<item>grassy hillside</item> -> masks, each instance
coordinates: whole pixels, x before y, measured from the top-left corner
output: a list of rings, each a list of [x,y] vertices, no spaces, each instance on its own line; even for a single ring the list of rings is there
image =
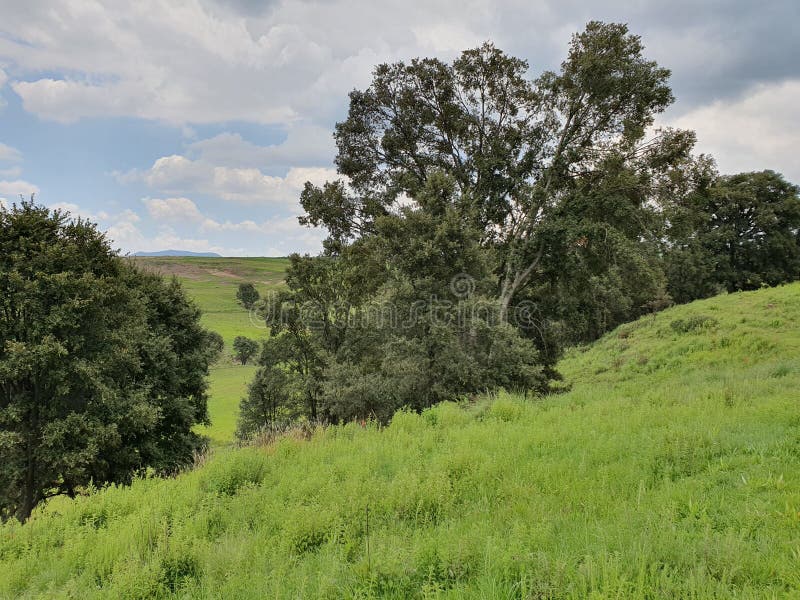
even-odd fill
[[[200,468],[170,480],[144,479],[127,488],[111,488],[74,501],[59,500],[40,510],[25,527],[10,523],[0,528],[0,597],[145,598],[163,596],[211,598],[368,598],[372,597],[507,598],[715,598],[800,597],[800,328],[800,284],[770,290],[724,296],[681,307],[623,326],[590,348],[574,352],[560,365],[572,391],[533,402],[504,395],[468,408],[445,403],[420,415],[399,413],[387,429],[356,424],[316,431],[308,440],[298,433],[260,449],[220,450]]]
[[[236,335],[242,335],[253,338],[264,335],[264,330],[251,320],[248,313],[236,301],[235,296],[239,283],[252,282],[262,295],[282,284],[288,262],[287,258],[207,258],[185,257],[137,257],[132,259],[141,267],[167,275],[178,277],[189,294],[203,311],[203,322],[205,326],[221,334],[229,347]]]
[[[137,257],[132,259],[142,268],[178,278],[188,293],[203,311],[202,321],[204,326],[223,335],[227,351],[230,355],[233,339],[239,335],[261,340],[267,333],[262,324],[251,317],[247,310],[236,302],[236,292],[240,283],[249,282],[255,285],[262,296],[278,288],[282,283],[288,262],[288,258],[209,258],[187,257]],[[217,445],[233,442],[239,402],[246,392],[246,387],[255,372],[255,367],[236,364],[227,356],[212,369],[209,380],[209,412],[212,423],[210,427],[201,427],[198,431],[209,436]]]

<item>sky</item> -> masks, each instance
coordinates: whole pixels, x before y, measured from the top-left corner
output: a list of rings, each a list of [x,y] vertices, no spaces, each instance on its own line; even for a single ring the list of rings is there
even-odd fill
[[[672,71],[671,83],[677,102],[658,119],[658,124],[696,130],[699,151],[713,154],[722,173],[771,168],[800,184],[800,35],[800,2],[793,0],[756,3],[745,0],[674,1],[626,0],[600,2],[455,0],[396,1],[354,0],[0,0],[0,201],[9,204],[21,195],[96,221],[122,252],[168,250],[210,251],[229,256],[282,256],[294,252],[318,253],[325,231],[299,226],[299,192],[307,180],[318,184],[335,177],[332,126],[346,116],[348,91],[368,86],[373,68],[380,63],[431,55],[447,60],[489,39],[508,53],[529,60],[531,78],[561,64],[571,35],[591,20],[624,22],[644,40],[646,55]]]

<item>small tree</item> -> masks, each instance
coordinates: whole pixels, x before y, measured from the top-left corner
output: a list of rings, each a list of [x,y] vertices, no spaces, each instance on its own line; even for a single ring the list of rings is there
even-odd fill
[[[233,348],[236,358],[240,361],[242,365],[246,365],[249,360],[258,352],[259,346],[258,342],[243,336],[238,336],[234,339]]]
[[[241,401],[236,436],[241,442],[251,438],[260,431],[266,428],[275,426],[283,422],[289,422],[297,416],[297,403],[291,389],[290,380],[286,372],[277,367],[261,367],[248,387],[248,396]]]
[[[248,309],[252,308],[259,299],[260,298],[259,293],[252,283],[241,283],[238,287],[236,297],[240,304],[241,304]]]
[[[221,335],[214,331],[209,331],[206,337],[206,349],[210,363],[214,363],[218,361],[224,349],[224,341]]]

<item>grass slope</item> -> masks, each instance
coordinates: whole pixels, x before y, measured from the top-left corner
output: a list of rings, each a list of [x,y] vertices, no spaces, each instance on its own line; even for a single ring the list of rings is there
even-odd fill
[[[171,480],[139,479],[131,488],[110,488],[76,500],[52,502],[24,526],[10,523],[0,528],[0,596],[15,597],[368,598],[372,597],[505,598],[728,598],[800,597],[800,415],[797,392],[800,387],[800,284],[775,289],[719,297],[676,308],[622,327],[590,348],[574,352],[560,365],[573,390],[563,394],[529,402],[506,395],[468,408],[445,403],[421,414],[398,413],[388,428],[354,424],[317,431],[308,441],[291,435],[263,449],[219,450],[204,466]]]
[[[257,369],[256,365],[222,364],[212,368],[209,376],[208,409],[211,422],[209,426],[197,427],[198,432],[209,437],[214,445],[223,445],[233,443],[240,401],[246,394],[248,385],[252,379]]]
[[[259,324],[252,321],[247,311],[238,304],[235,297],[239,283],[252,282],[262,295],[279,287],[283,281],[288,259],[284,258],[208,258],[186,257],[137,257],[132,260],[145,269],[176,276],[203,312],[203,322],[205,326],[221,334],[229,348],[235,336],[242,335],[252,338],[263,337],[266,332]]]
[[[237,303],[235,296],[240,283],[249,282],[254,284],[263,296],[279,288],[283,281],[288,262],[288,258],[138,257],[134,261],[142,268],[178,278],[190,296],[203,311],[202,322],[205,327],[221,334],[225,342],[227,355],[211,371],[209,379],[209,412],[212,424],[208,427],[199,427],[197,431],[209,436],[215,444],[225,444],[233,441],[240,399],[246,394],[246,387],[255,372],[255,367],[236,365],[230,356],[233,339],[240,335],[255,339],[262,339],[268,334],[262,323],[251,318],[247,310]]]

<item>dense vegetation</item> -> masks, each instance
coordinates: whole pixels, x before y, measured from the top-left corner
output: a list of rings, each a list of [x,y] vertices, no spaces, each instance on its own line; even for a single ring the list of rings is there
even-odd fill
[[[400,412],[388,427],[356,423],[290,434],[265,447],[220,451],[204,466],[173,479],[148,478],[72,500],[52,500],[24,527],[13,521],[0,528],[0,597],[146,598],[164,596],[219,598],[375,597],[526,598],[647,597],[653,598],[790,597],[800,592],[797,563],[800,484],[800,428],[795,390],[800,386],[800,283],[774,289],[725,295],[679,307],[619,327],[590,348],[574,349],[558,366],[571,390],[533,402],[509,395],[464,406],[446,403],[420,413]]]
[[[623,25],[593,22],[573,38],[560,70],[528,80],[528,63],[487,44],[465,52],[450,64],[431,58],[378,66],[368,88],[351,92],[348,117],[336,126],[337,165],[341,178],[318,187],[307,183],[301,197],[304,224],[325,227],[329,235],[322,256],[291,256],[286,290],[267,299],[259,308],[273,335],[264,345],[247,406],[271,406],[270,410],[243,411],[240,432],[256,432],[296,416],[336,423],[373,417],[385,422],[400,407],[420,410],[440,402],[498,390],[542,394],[559,376],[553,365],[568,346],[592,341],[619,324],[679,302],[799,279],[800,271],[800,201],[797,188],[772,171],[722,176],[709,156],[695,155],[692,131],[660,130],[648,135],[656,115],[672,103],[668,70],[645,58],[642,41]]]
[[[113,252],[105,238],[92,224],[24,202],[0,211],[0,465],[0,520],[13,515],[24,521],[38,502],[58,494],[73,495],[91,483],[124,482],[148,467],[164,473],[189,464],[205,442],[192,430],[195,424],[207,422],[206,393],[208,366],[219,352],[219,339],[199,326],[200,312],[187,298],[178,284],[134,269]]]

